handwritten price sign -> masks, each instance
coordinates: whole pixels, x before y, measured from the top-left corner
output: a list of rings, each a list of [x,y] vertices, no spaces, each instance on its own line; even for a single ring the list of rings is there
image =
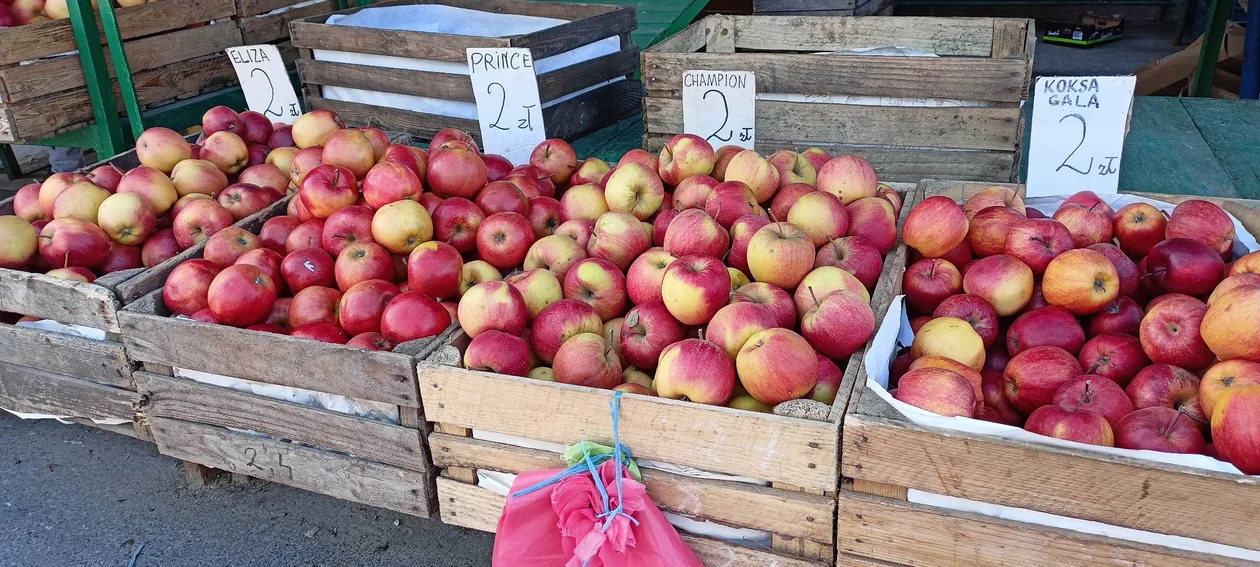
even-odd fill
[[[276,46],[267,44],[226,48],[226,52],[232,62],[241,84],[249,109],[263,114],[272,121],[292,124],[301,113],[299,101]]]
[[[1058,195],[1090,190],[1100,194],[1113,194],[1117,192],[1122,149],[1133,100],[1135,77],[1042,77],[1036,81],[1030,145],[1027,196]]]
[[[533,148],[546,139],[539,93],[531,52],[525,48],[468,48],[467,58],[473,87],[484,152],[503,155],[515,165],[527,163]]]
[[[734,145],[753,150],[755,142],[755,101],[756,97],[755,76],[753,72],[713,71],[694,70],[684,72],[682,96],[683,102],[683,132],[703,137],[715,148],[725,145]]]

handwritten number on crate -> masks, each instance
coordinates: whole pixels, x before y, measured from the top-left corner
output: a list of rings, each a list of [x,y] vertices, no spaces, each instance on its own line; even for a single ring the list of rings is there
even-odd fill
[[[506,131],[511,129],[499,125],[499,121],[503,118],[506,102],[506,91],[504,86],[498,82],[492,82],[487,87],[487,94],[493,94],[493,89],[497,86],[501,93],[499,109],[497,117],[489,126],[493,128]]]
[[[1084,143],[1087,135],[1087,125],[1085,119],[1079,114],[1074,113],[1063,116],[1059,121],[1061,123],[1069,118],[1074,118],[1080,121],[1081,125],[1081,133],[1080,140],[1075,148],[1068,154],[1060,165],[1054,170],[1057,172],[1065,167],[1081,175],[1088,175],[1093,168],[1094,158],[1091,156],[1089,164],[1083,170],[1067,163]]]
[[[708,89],[702,96],[702,100],[707,100],[710,93],[718,95],[722,103],[723,120],[720,126],[711,134],[706,137],[706,142],[715,138],[723,142],[729,142],[733,136],[733,131],[728,131],[725,138],[720,135],[722,131],[726,126],[729,119],[729,106],[725,94],[716,89]]]

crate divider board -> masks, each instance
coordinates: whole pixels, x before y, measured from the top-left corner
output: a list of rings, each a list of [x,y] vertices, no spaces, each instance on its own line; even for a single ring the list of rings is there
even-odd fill
[[[842,430],[842,474],[836,542],[841,561],[889,566],[1007,566],[1014,556],[1030,564],[1093,564],[1109,562],[1151,566],[1252,565],[1256,563],[1213,554],[1200,553],[907,502],[907,488],[933,493],[1257,550],[1260,543],[1246,527],[1260,514],[1260,486],[1250,477],[1211,472],[1157,462],[915,425],[877,396],[865,395],[866,369],[859,364],[855,383],[840,392],[852,392]],[[1235,216],[1254,234],[1260,234],[1260,201],[1145,193],[1133,194],[1174,204],[1191,198],[1216,202]],[[1000,184],[1023,194],[1023,185],[927,180],[921,183],[916,202],[928,196],[945,195],[961,201],[984,188]],[[906,246],[898,243],[900,264],[886,266],[894,276],[880,281],[892,289],[876,294],[884,300],[900,295]]]
[[[574,139],[639,112],[642,96],[640,83],[629,79],[637,69],[638,50],[628,36],[636,27],[635,10],[626,6],[532,2],[520,0],[395,0],[374,4],[371,8],[433,3],[485,11],[517,14],[570,20],[565,24],[523,35],[493,38],[328,25],[326,14],[294,20],[291,25],[292,44],[299,49],[298,69],[309,108],[335,110],[348,124],[407,132],[426,140],[444,128],[458,128],[469,132],[481,142],[478,121],[360,103],[322,98],[321,86],[336,86],[457,101],[474,101],[471,84],[466,76],[314,60],[311,50],[318,49],[458,63],[464,63],[468,47],[522,47],[531,49],[535,61],[610,37],[621,38],[618,52],[538,75],[540,99],[545,104],[618,77],[627,77],[542,109],[547,138]],[[363,8],[353,8],[336,14],[351,14]]]
[[[893,106],[758,99],[757,106],[757,149],[765,154],[785,148],[799,151],[815,145],[835,154],[856,154],[871,160],[881,180],[912,182],[931,177],[956,177],[1008,181],[1017,175],[1023,127],[1019,107],[1027,99],[1036,37],[1032,20],[983,18],[790,16],[709,16],[641,53],[644,87],[644,145],[653,152],[682,130],[682,76],[686,70],[750,71],[756,74],[758,92],[816,97],[820,95],[973,101],[985,106]],[[889,45],[927,50],[941,57],[830,55],[819,53]]]

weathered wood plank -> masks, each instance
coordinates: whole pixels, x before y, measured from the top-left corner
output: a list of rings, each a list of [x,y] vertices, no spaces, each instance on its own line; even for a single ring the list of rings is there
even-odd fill
[[[160,453],[180,459],[288,485],[341,499],[429,518],[435,511],[431,502],[434,489],[432,479],[428,474],[299,445],[265,437],[245,434],[207,425],[155,416],[152,420],[153,434]]]
[[[837,538],[839,551],[898,564],[949,567],[1005,567],[1015,560],[1024,565],[1121,565],[1153,567],[1194,567],[1255,565],[1253,563],[1216,555],[1183,551],[1049,527],[941,509],[841,490]]]
[[[765,480],[789,482],[808,488],[835,490],[837,482],[835,458],[838,429],[837,425],[661,399],[628,396],[621,401],[620,433],[622,442],[640,457]],[[470,371],[421,362],[419,372],[427,419],[437,422],[558,443],[572,443],[583,439],[607,443],[612,437],[609,404],[613,392],[556,384],[540,387],[535,380]]]
[[[895,45],[929,50],[939,55],[988,57],[992,50],[993,18],[883,17],[852,18],[805,16],[736,16],[736,48],[740,50],[761,51],[837,51],[881,45]]]
[[[243,42],[247,45],[289,39],[289,23],[296,20],[333,12],[337,9],[337,3],[333,0],[327,1],[275,14],[262,16],[244,17],[239,20]]]
[[[511,38],[512,47],[529,48],[535,60],[541,59],[569,51],[600,40],[634,30],[636,26],[635,8],[625,6],[607,6],[608,11],[574,20],[557,26]],[[564,19],[572,19],[573,15],[568,15]]]
[[[757,139],[766,143],[789,142],[795,140],[844,140],[846,144],[1014,151],[1019,135],[1019,108],[968,107],[927,108],[804,103],[771,101],[758,101],[756,113]],[[667,134],[683,132],[682,99],[646,98],[644,102],[646,132]]]
[[[914,426],[903,422],[851,413],[845,421],[842,475],[946,495],[1096,521],[1142,530],[1182,536],[1258,550],[1260,543],[1248,530],[1223,529],[1219,526],[1245,525],[1260,514],[1260,490],[1255,479],[1135,459]],[[1096,489],[1081,490],[1083,478],[1093,479]]]
[[[123,336],[129,356],[136,361],[151,362],[273,384],[302,388],[409,407],[419,407],[412,357],[391,352],[376,352],[271,333],[265,334],[227,326],[209,324],[159,314],[160,291],[155,291],[132,305],[123,315],[124,327]]]
[[[96,419],[116,419],[131,420],[140,401],[140,395],[136,392],[99,384],[81,379],[0,361],[0,408],[27,413],[37,413]]]
[[[75,282],[40,274],[0,268],[0,310],[54,320],[62,323],[81,325],[100,329],[110,332],[119,332],[121,328],[118,322],[117,313],[120,303],[108,289],[89,283]]]
[[[122,343],[114,341],[101,341],[30,328],[0,325],[0,361],[21,365],[102,384],[135,390],[131,374],[131,363],[124,351]]]
[[[737,482],[700,479],[649,469],[641,469],[643,481],[652,500],[662,509],[692,517],[710,520],[725,524],[824,542],[829,548],[833,537],[831,519],[834,514],[834,499]],[[428,437],[435,466],[493,470],[516,474],[533,470],[563,468],[567,465],[560,454],[464,437],[435,433]]]
[[[691,24],[676,34],[667,38],[648,48],[643,52],[656,54],[667,53],[693,53],[704,47],[705,37],[704,19]]]
[[[812,11],[830,10],[838,12],[847,9],[853,9],[857,3],[853,0],[753,0],[753,12],[759,14],[771,14],[777,12],[789,12]]]
[[[1023,20],[1005,19],[994,19],[993,24],[993,39],[991,57],[1001,59],[1011,58],[1018,55],[1020,59],[1026,60],[1031,59],[1030,54],[1024,53],[1028,31],[1028,22]]]
[[[510,39],[503,38],[489,38],[392,30],[385,30],[347,26],[330,26],[307,19],[291,22],[291,36],[294,46],[299,48],[320,49],[462,63],[467,61],[465,49],[476,47],[511,47]],[[325,16],[316,16],[317,20]]]
[[[361,458],[425,473],[432,469],[419,431],[394,425],[196,382],[186,379],[141,372],[136,373],[138,385],[150,401],[144,413],[151,418],[164,417],[258,432],[333,450]]]
[[[574,139],[612,123],[637,113],[641,111],[642,92],[641,85],[638,81],[622,80],[599,88],[542,109],[547,138]]]

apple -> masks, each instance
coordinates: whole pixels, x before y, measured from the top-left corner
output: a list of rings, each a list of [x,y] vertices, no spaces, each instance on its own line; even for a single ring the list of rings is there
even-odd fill
[[[1005,253],[1023,262],[1037,275],[1043,274],[1051,261],[1062,253],[1074,248],[1072,236],[1066,226],[1056,220],[1050,219],[1028,219],[1015,224],[1010,229],[1006,242]]]
[[[180,197],[171,180],[166,174],[156,169],[141,166],[131,170],[122,176],[117,189],[116,193],[135,193],[145,198],[153,208],[155,215],[160,216],[164,215]],[[43,201],[43,192],[41,188],[41,204]]]
[[[463,365],[469,369],[515,376],[527,376],[530,372],[530,348],[524,339],[496,330],[483,333],[470,341],[464,353]]]
[[[593,333],[598,334],[602,332],[602,320],[594,307],[587,303],[576,299],[562,299],[552,303],[541,309],[533,319],[530,340],[535,353],[544,362],[551,363],[560,346],[571,337],[584,333]]]
[[[1006,397],[1017,410],[1026,415],[1041,407],[1052,403],[1056,392],[1066,383],[1083,374],[1081,366],[1074,356],[1061,348],[1050,346],[1038,346],[1023,351],[1010,359],[1004,372]]]
[[[853,274],[864,285],[868,291],[873,291],[883,267],[882,258],[878,250],[860,237],[841,237],[829,241],[820,247],[815,258],[815,268],[826,266],[838,267]]]
[[[609,210],[631,214],[640,220],[645,220],[661,208],[664,198],[664,187],[656,172],[640,164],[630,163],[614,169],[605,186],[604,197]]]
[[[706,328],[705,338],[723,350],[733,361],[750,336],[765,330],[778,327],[778,322],[773,312],[763,305],[747,302],[729,303],[717,311]]]
[[[394,261],[388,250],[376,243],[362,242],[346,246],[338,256],[334,264],[334,276],[338,288],[345,292],[351,287],[361,282],[376,279],[394,281],[395,271]]]
[[[736,387],[736,377],[735,366],[727,355],[716,344],[700,339],[685,339],[669,345],[661,352],[653,386],[658,395],[663,398],[680,399],[708,405],[724,405],[731,399]]]
[[[30,222],[34,222],[40,220],[51,220],[45,214],[39,203],[40,184],[32,183],[19,188],[13,198],[12,204],[14,214]]]
[[[273,132],[273,126],[270,120],[261,113],[254,111],[245,111],[238,115],[243,127],[242,131],[237,133],[248,143],[267,145]]]
[[[293,160],[300,150],[295,147],[278,147],[269,152],[264,163],[275,166],[288,176],[291,172]]]
[[[533,230],[528,220],[522,215],[510,212],[504,212],[487,216],[478,229],[476,239],[478,252],[481,258],[499,269],[509,269],[521,265],[534,242]]]
[[[502,276],[498,269],[483,260],[475,260],[470,262],[466,262],[461,270],[460,293],[461,298],[471,287],[484,282],[502,280]]]
[[[725,172],[731,161],[736,155],[745,150],[742,147],[733,145],[724,145],[715,150],[714,155],[714,164],[711,176],[719,182],[725,180]]]
[[[524,215],[529,212],[529,202],[527,197],[512,183],[505,181],[499,181],[489,183],[478,192],[474,202],[487,214],[493,214],[499,212],[514,212]]]
[[[377,156],[372,143],[364,133],[353,129],[342,129],[332,133],[324,142],[321,161],[326,164],[342,167],[350,171],[356,179],[363,179],[375,164]]]
[[[1110,447],[1114,445],[1114,434],[1107,420],[1099,414],[1083,410],[1070,409],[1054,405],[1049,405],[1038,408],[1030,414],[1024,426],[1027,431],[1047,436],[1080,443]]]
[[[601,180],[612,169],[606,162],[599,158],[591,157],[579,163],[577,168],[569,179],[569,183],[573,186],[585,184],[598,184]]]
[[[1242,286],[1229,291],[1216,299],[1203,315],[1200,331],[1202,340],[1215,355],[1222,360],[1245,359],[1254,362],[1260,362],[1260,327],[1256,324],[1260,319],[1260,286]]]
[[[801,398],[816,386],[818,366],[816,353],[805,339],[791,330],[779,328],[772,328],[752,335],[737,354],[735,361],[737,376],[748,393],[758,400],[768,404],[776,404],[789,400]],[[658,392],[660,387],[658,370]]]
[[[738,218],[750,214],[760,213],[760,208],[755,199],[753,192],[747,185],[737,181],[726,181],[714,187],[705,202],[704,210],[723,227],[729,229]]]
[[[947,369],[935,367],[928,367],[908,371],[898,380],[894,396],[899,401],[936,414],[948,417],[973,417],[976,409],[976,396],[973,385],[968,379],[957,373]]]
[[[1214,446],[1222,458],[1235,466],[1245,474],[1252,475],[1260,473],[1260,436],[1257,435],[1256,414],[1260,406],[1260,386],[1244,386],[1231,389],[1221,396],[1211,420],[1211,431]]]
[[[399,294],[398,288],[389,281],[378,279],[361,281],[343,291],[337,312],[338,316],[338,323],[347,334],[354,335],[369,332],[381,332],[388,340],[389,336],[382,327],[382,317],[387,305]],[[429,322],[426,316],[415,318],[425,320],[410,323],[420,328]],[[399,325],[407,324],[403,315],[398,313],[395,317],[395,323]],[[437,307],[434,300],[433,307],[441,310],[442,315],[446,315],[445,310]]]
[[[926,322],[916,333],[911,348],[911,358],[916,359],[926,356],[940,356],[952,359],[977,370],[983,368],[986,353],[982,339],[966,321],[953,317],[939,317]]]
[[[530,156],[530,164],[540,169],[549,176],[553,184],[558,185],[568,184],[578,165],[576,154],[569,143],[560,139],[549,139],[542,142],[535,147]]]
[[[1116,245],[1109,243],[1100,243],[1089,246],[1088,249],[1098,252],[1107,258],[1116,270],[1118,276],[1120,296],[1131,296],[1138,292],[1139,286],[1139,276],[1137,264],[1132,260]]]
[[[703,209],[714,188],[718,186],[721,182],[707,175],[693,175],[679,183],[673,193],[673,208],[680,211],[690,209]]]
[[[1095,193],[1091,191],[1080,191],[1068,197],[1060,206],[1061,209],[1070,205],[1074,205],[1098,212],[1109,218],[1111,218],[1115,213],[1111,206]]]
[[[177,132],[165,127],[154,127],[145,130],[136,140],[136,147],[135,154],[141,165],[159,170],[167,174],[171,173],[173,168],[181,161],[191,158],[191,145]],[[206,131],[207,135],[214,132]]]
[[[1125,390],[1132,402],[1135,409],[1141,409],[1149,407],[1165,407],[1184,412],[1192,419],[1201,424],[1206,424],[1208,420],[1201,407],[1198,395],[1200,387],[1200,378],[1189,371],[1177,366],[1158,363],[1142,369],[1128,385]],[[1218,412],[1223,397],[1217,397],[1214,410]]]
[[[173,229],[158,229],[143,245],[141,251],[142,263],[144,268],[151,268],[179,254],[184,249],[178,244]]]
[[[1005,379],[1001,371],[986,368],[981,371],[982,381],[982,393],[984,401],[984,406],[977,418],[1016,427],[1022,427],[1025,417],[1017,411],[1005,397]]]
[[[247,144],[247,162],[245,166],[246,169],[255,165],[261,165],[265,164],[266,157],[270,150],[265,145],[257,144]]]
[[[371,351],[392,351],[395,345],[384,338],[383,334],[376,332],[369,332],[356,335],[351,338],[345,343],[347,346],[365,349]]]
[[[26,269],[39,251],[39,237],[34,227],[22,217],[8,215],[0,217],[0,268],[9,269]]]
[[[53,219],[68,218],[77,218],[96,224],[98,211],[102,202],[112,195],[109,192],[87,181],[82,181],[68,187],[54,200]]]
[[[726,304],[730,292],[730,275],[717,259],[705,256],[690,255],[681,257],[667,267],[662,282],[662,295],[663,301],[670,313],[680,322],[687,325],[699,325],[709,322],[719,309]]]
[[[1075,355],[1079,354],[1086,341],[1085,332],[1077,320],[1065,307],[1049,306],[1022,313],[1012,324],[1006,334],[1006,348],[1009,354],[1016,355],[1028,349],[1040,346],[1055,346]]]
[[[116,192],[118,184],[124,172],[116,166],[112,164],[105,164],[95,168],[85,175],[94,184],[112,193]]]
[[[410,253],[407,264],[407,279],[409,290],[422,292],[437,299],[454,299],[458,297],[463,259],[455,248],[443,242],[437,241],[429,241],[419,245]]]
[[[96,225],[78,218],[63,218],[54,220],[45,225],[39,234],[37,247],[40,255],[50,266],[61,267],[79,267],[93,269],[102,265],[108,254],[111,239]],[[17,253],[5,254],[12,259],[20,256],[29,245],[21,245],[23,224],[16,221],[17,217],[7,223],[15,226],[14,231],[19,241]]]
[[[1053,214],[1053,219],[1063,224],[1072,236],[1074,247],[1083,248],[1099,243],[1110,242],[1114,233],[1110,217],[1101,211],[1092,210],[1077,204],[1066,204]]]
[[[729,303],[746,302],[757,303],[766,306],[775,314],[778,327],[791,328],[795,325],[797,317],[794,301],[790,295],[782,289],[774,285],[762,282],[754,282],[743,286],[730,294]]]
[[[1260,385],[1260,363],[1239,359],[1217,362],[1205,372],[1200,382],[1198,393],[1201,408],[1204,416],[1213,416],[1217,402],[1226,390],[1237,387]]]
[[[346,247],[356,243],[368,243],[375,242],[372,233],[373,211],[369,207],[358,205],[353,205],[338,210],[328,217],[324,223],[322,232],[320,236],[320,246],[333,255],[339,255]]]
[[[329,164],[322,164],[309,171],[301,183],[298,193],[304,207],[316,218],[326,219],[338,210],[355,204],[358,200],[357,178],[349,169]]]
[[[800,153],[813,167],[816,171],[821,170],[822,166],[833,158],[827,151],[817,147],[810,147]]]
[[[968,237],[969,224],[966,215],[958,205],[951,198],[943,196],[933,196],[925,199],[912,209],[905,221],[902,231],[903,241],[925,257],[934,258],[944,255]]]
[[[1232,263],[1227,272],[1229,276],[1245,274],[1260,274],[1260,251],[1246,253],[1236,261]]]
[[[779,219],[786,219],[792,206],[804,195],[815,192],[816,188],[812,185],[801,183],[792,183],[781,186],[775,195],[770,205],[769,210],[773,217]]]
[[[296,149],[296,144],[293,137],[292,130],[292,126],[284,123],[273,123],[271,132],[265,144],[273,151],[288,148]]]
[[[206,259],[191,259],[175,267],[167,278],[163,290],[163,299],[166,306],[173,314],[189,316],[209,306],[207,294],[212,281],[222,268]]]
[[[552,367],[555,373],[555,382],[606,389],[610,389],[621,383],[621,366],[619,360],[613,354],[611,345],[599,335],[594,333],[581,333],[565,341],[560,347],[555,356]]]
[[[1028,219],[1010,207],[989,207],[978,212],[971,218],[967,235],[967,242],[976,256],[985,257],[1006,253],[1007,247],[1007,238],[1013,227]]]
[[[584,250],[589,243],[593,231],[594,221],[582,219],[574,219],[563,222],[556,230],[556,234],[563,235],[572,239]]]
[[[335,323],[327,322],[315,322],[293,328],[289,335],[293,337],[310,339],[322,342],[337,344],[347,344],[347,338],[344,332]]]
[[[238,264],[226,267],[215,276],[207,291],[208,308],[215,319],[223,324],[244,327],[262,322],[268,317],[277,298],[277,291],[275,283],[264,271],[255,266]]]
[[[1227,213],[1217,205],[1211,202],[1199,199],[1189,199],[1177,205],[1168,219],[1165,231],[1165,238],[1169,240],[1183,238],[1198,241],[1216,252],[1223,257],[1227,256],[1233,245],[1235,234],[1234,224]]]
[[[678,258],[662,248],[652,248],[640,255],[631,265],[626,274],[626,284],[628,296],[633,304],[640,305],[650,302],[662,302],[662,286],[666,269]]]
[[[53,219],[53,206],[60,193],[70,186],[82,181],[90,181],[87,177],[76,173],[53,173],[40,186],[38,193],[38,200],[44,219]]]
[[[933,258],[926,258],[907,266],[903,281],[903,288],[908,304],[920,312],[931,313],[948,297],[958,294],[962,291],[964,278],[953,265],[946,261]],[[981,298],[992,303],[986,296]]]
[[[846,291],[853,294],[863,301],[869,304],[870,300],[870,295],[860,281],[850,273],[835,267],[826,266],[821,268],[816,268],[805,277],[795,291],[794,298],[798,315],[803,317],[805,313],[816,305],[818,301],[837,291]]]
[[[479,154],[479,149],[474,139],[469,133],[459,129],[450,128],[444,129],[436,133],[430,142],[430,149],[439,149],[458,148],[468,150],[475,154]]]
[[[255,248],[242,254],[235,260],[234,264],[244,264],[253,265],[263,270],[274,282],[278,291],[278,295],[283,295],[287,292],[282,267],[284,256],[276,251],[265,248]]]
[[[547,306],[563,298],[563,291],[561,283],[554,274],[547,270],[539,268],[510,275],[504,280],[518,289],[525,300],[531,322]]]
[[[779,178],[778,187],[780,188],[792,184],[804,184],[812,186],[817,185],[817,170],[804,155],[788,150],[780,150],[771,155],[767,160],[778,173]]]
[[[658,159],[658,170],[660,178],[663,182],[671,186],[676,186],[691,176],[710,174],[713,168],[714,160],[714,151],[711,145],[701,137],[690,134],[678,134],[669,139],[660,151]]]
[[[285,246],[285,250],[290,253],[299,250],[310,248],[317,248],[321,247],[322,237],[326,223],[323,219],[316,219],[300,224],[291,231],[286,239]]]
[[[605,191],[598,185],[589,184],[570,187],[560,198],[562,218],[566,220],[580,219],[594,221],[602,215],[610,210],[609,205],[605,198]]]
[[[1176,410],[1164,407],[1150,407],[1137,410],[1119,419],[1113,426],[1116,447],[1127,449],[1160,451],[1170,453],[1203,454],[1205,450],[1205,441],[1199,427],[1194,424],[1193,420]]]
[[[982,298],[973,295],[958,294],[947,297],[939,304],[932,313],[932,317],[952,317],[967,321],[982,339],[986,348],[991,347],[996,341],[999,335],[999,325],[998,316],[992,305]]]
[[[274,202],[273,197],[268,190],[255,185],[244,183],[237,183],[228,187],[218,195],[217,202],[231,213],[234,220],[238,221],[265,208]]]
[[[876,197],[860,198],[846,205],[846,209],[849,215],[849,227],[848,236],[861,237],[877,249],[881,255],[886,255],[891,252],[897,242],[897,214],[893,206],[886,200]]]
[[[203,252],[204,258],[220,266],[226,266],[234,264],[241,255],[250,250],[261,248],[261,243],[256,235],[235,226],[229,226],[211,236],[206,240]]]
[[[980,412],[983,408],[984,404],[983,381],[981,372],[955,360],[940,356],[929,355],[913,360],[905,370],[910,371],[925,368],[939,368],[951,371],[965,378],[972,387],[973,393],[974,412]]]
[[[149,203],[137,194],[116,194],[109,196],[102,201],[97,212],[97,223],[111,239],[120,244],[129,245],[140,245],[156,231],[157,219]]]
[[[698,209],[688,209],[680,212],[670,223],[670,228],[664,235],[664,249],[677,256],[698,255],[720,258],[726,255],[730,242],[730,238],[725,228],[721,226],[705,211]]]
[[[1207,367],[1216,359],[1216,355],[1210,350],[1201,333],[1201,328],[1209,328],[1217,322],[1208,322],[1204,319],[1208,309],[1206,305],[1194,298],[1174,298],[1149,308],[1142,321],[1139,335],[1143,349],[1153,363],[1179,366],[1190,369],[1199,369]],[[1240,333],[1254,337],[1255,333],[1247,330],[1255,327],[1249,323],[1239,327],[1234,327],[1226,331],[1233,337],[1238,337]]]
[[[652,237],[641,221],[627,213],[611,212],[601,215],[595,222],[592,234],[585,250],[590,257],[609,261],[621,271],[625,271],[635,259],[652,246]]]
[[[223,131],[230,132],[237,135],[242,135],[245,131],[245,124],[238,113],[232,109],[226,106],[216,106],[204,112],[201,122],[203,130],[207,136],[217,132]]]
[[[662,208],[654,217],[652,225],[653,244],[658,247],[662,247],[670,224],[680,214],[680,210],[669,208]]]
[[[1224,277],[1224,263],[1216,251],[1199,241],[1187,238],[1174,238],[1155,245],[1146,259],[1147,278],[1159,289],[1165,292],[1198,295],[1210,293]]]
[[[526,217],[533,227],[535,239],[539,239],[554,234],[563,221],[560,204],[558,200],[550,197],[538,196],[529,199]]]
[[[409,291],[398,294],[389,300],[380,316],[380,333],[391,343],[398,344],[417,339],[436,336],[443,332],[452,322],[450,315],[436,300],[421,292]],[[525,353],[526,371],[528,362],[528,347],[519,349]],[[343,298],[343,302],[353,294],[348,292]],[[521,342],[521,347],[524,347],[524,341],[516,337],[511,337]]]
[[[544,237],[534,242],[529,248],[523,261],[523,267],[527,270],[542,268],[550,270],[557,278],[562,280],[574,264],[586,258],[587,254],[574,240],[566,236],[557,234]]]
[[[432,192],[444,198],[455,197],[470,199],[488,182],[488,172],[485,164],[475,152],[466,149],[448,148],[435,150],[430,155],[427,172],[427,181]]]
[[[518,336],[524,329],[528,321],[528,310],[523,297],[516,288],[505,282],[492,280],[480,283],[470,288],[461,298],[458,308],[458,320],[467,335],[474,338],[479,334],[488,330],[498,330]]]
[[[1047,302],[1053,305],[1061,306],[1076,315],[1083,316],[1099,312],[1119,295],[1119,278],[1116,268],[1107,257],[1096,251],[1088,249],[1073,249],[1056,256],[1047,266],[1042,282],[1042,291]]]
[[[1139,258],[1147,255],[1154,245],[1164,240],[1167,222],[1162,211],[1153,205],[1146,203],[1133,203],[1123,207],[1112,216],[1113,232],[1121,250],[1131,257]]]
[[[818,190],[833,194],[848,205],[860,199],[877,196],[878,183],[874,169],[866,159],[851,155],[840,155],[826,162],[821,168],[817,168]]]
[[[424,206],[415,201],[403,200],[390,203],[378,209],[372,217],[371,226],[372,238],[392,254],[401,255],[408,255],[420,244],[431,240],[433,236],[433,223]]]
[[[1122,387],[1127,385],[1139,371],[1150,364],[1138,338],[1134,336],[1111,332],[1098,335],[1087,342],[1081,350],[1078,359],[1086,374],[1100,375],[1112,380]]]
[[[634,367],[647,370],[656,368],[662,351],[667,347],[684,339],[684,331],[682,325],[671,315],[661,302],[650,302],[635,307],[628,312],[621,326],[619,339],[621,352],[627,362]]]
[[[787,216],[787,221],[796,225],[805,231],[813,242],[816,248],[822,246],[832,239],[842,237],[847,233],[849,225],[848,213],[841,201],[829,193],[816,191],[802,195],[792,206]]]
[[[830,406],[834,403],[842,383],[844,372],[834,362],[819,353],[817,357],[819,368],[819,372],[814,389],[806,394],[805,399],[810,399]]]
[[[223,172],[228,175],[233,175],[239,172],[249,164],[250,155],[248,146],[238,135],[229,131],[220,131],[211,134],[202,141],[199,158],[211,162]]]
[[[867,301],[855,294],[845,291],[836,291],[823,296],[816,297],[811,293],[814,303],[803,314],[801,320],[801,333],[811,346],[820,353],[833,359],[840,360],[847,358],[859,350],[874,336],[876,328],[875,314]],[[835,331],[844,328],[844,333]]]
[[[363,198],[372,209],[379,209],[390,203],[403,200],[417,201],[423,190],[423,186],[419,178],[414,171],[402,164],[389,161],[384,161],[373,166],[368,170],[363,178],[362,188]],[[411,154],[403,146],[401,151]]]
[[[779,180],[779,174],[778,170],[754,150],[743,150],[734,155],[725,167],[723,182],[740,182],[749,188],[753,203],[769,202],[778,188]]]
[[[302,182],[310,171],[322,163],[322,146],[316,146],[301,150],[291,158],[289,171],[290,175],[290,187],[296,188],[300,186]]]
[[[288,327],[293,329],[315,322],[324,322],[338,324],[342,293],[338,290],[329,287],[315,285],[303,289],[294,294],[289,306],[288,317]]]
[[[283,195],[288,186],[289,178],[287,174],[274,165],[264,163],[251,166],[242,171],[238,177],[238,183],[253,185],[278,191]]]
[[[463,198],[450,198],[442,201],[433,212],[432,217],[435,239],[446,242],[454,247],[462,253],[469,252],[477,248],[477,233],[485,218],[483,211],[472,202]]]
[[[588,303],[595,307],[602,321],[606,321],[620,314],[625,309],[626,295],[626,278],[615,264],[599,258],[587,258],[576,263],[566,274],[563,280],[564,297],[568,299],[578,299]]]
[[[992,186],[981,190],[969,197],[962,207],[969,220],[982,210],[991,207],[1008,207],[1023,215],[1027,214],[1022,198],[1013,190],[1007,187]]]
[[[355,129],[367,138],[373,149],[375,160],[380,161],[385,151],[391,144],[389,137],[386,133],[378,128],[370,127],[361,127]]]
[[[1087,331],[1089,336],[1096,336],[1105,332],[1114,332],[1137,336],[1144,311],[1132,298],[1121,296],[1109,303],[1098,313],[1090,319]]]
[[[125,245],[111,242],[106,258],[99,269],[100,273],[105,274],[121,271],[142,268],[143,264],[142,251],[140,245]]]
[[[793,224],[784,222],[775,222],[767,225],[758,230],[749,241],[748,250],[748,259],[750,274],[756,281],[770,283],[785,289],[794,289],[813,268],[815,249],[808,234]]]
[[[1054,395],[1052,404],[1071,411],[1085,411],[1098,414],[1105,418],[1108,423],[1114,427],[1120,419],[1134,410],[1132,403],[1123,389],[1113,381],[1105,377],[1087,374],[1075,378],[1063,384]]]

